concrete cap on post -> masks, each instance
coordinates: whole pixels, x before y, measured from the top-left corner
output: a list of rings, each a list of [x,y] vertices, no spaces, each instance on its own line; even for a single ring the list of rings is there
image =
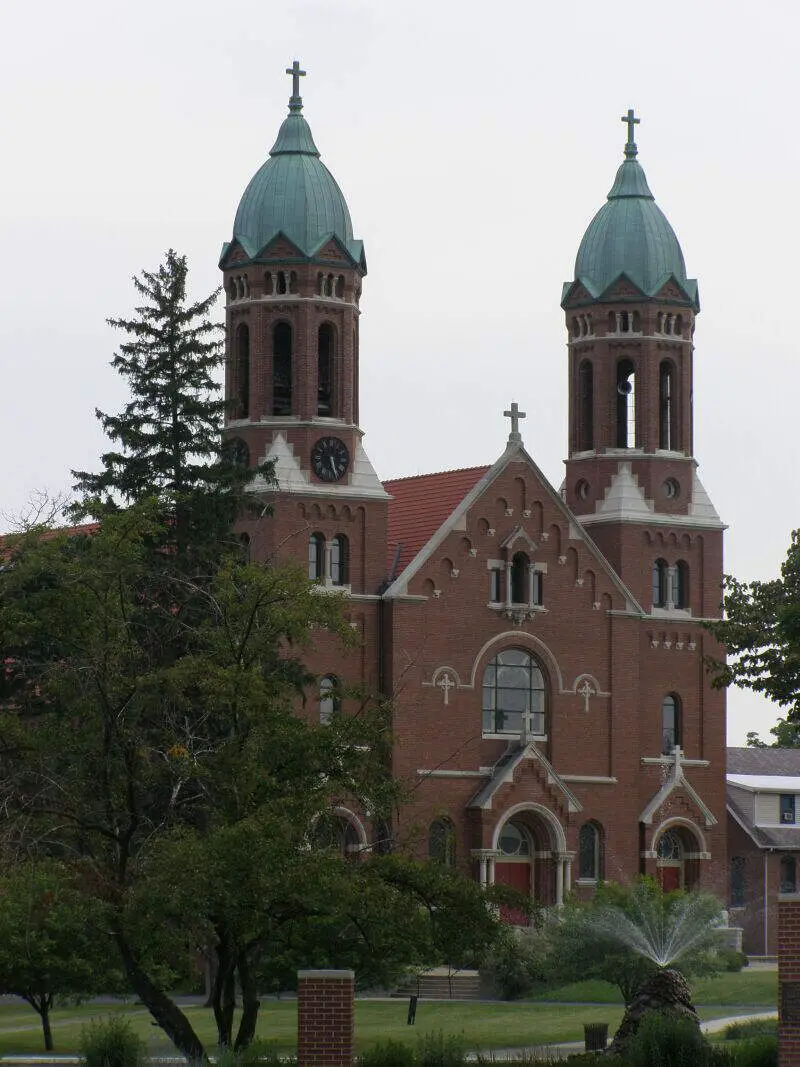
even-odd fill
[[[331,979],[354,980],[355,974],[353,970],[345,969],[310,969],[306,970],[300,970],[297,972],[298,980],[309,979]]]

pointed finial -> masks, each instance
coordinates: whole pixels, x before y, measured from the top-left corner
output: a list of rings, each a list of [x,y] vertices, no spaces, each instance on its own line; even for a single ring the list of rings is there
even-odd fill
[[[504,411],[504,417],[511,419],[511,431],[509,437],[509,444],[514,444],[521,443],[522,438],[519,429],[519,420],[526,418],[526,413],[519,410],[517,402],[512,402],[509,410]]]
[[[290,68],[286,68],[285,73],[292,75],[292,96],[290,97],[289,106],[290,111],[298,111],[302,109],[302,98],[300,95],[300,84],[299,79],[306,75],[306,71],[300,69],[299,61],[295,60]]]
[[[629,109],[627,115],[621,116],[621,121],[627,124],[628,129],[627,140],[625,147],[625,155],[626,159],[635,159],[638,153],[634,135],[634,129],[635,125],[640,123],[640,119],[634,116],[634,109]]]

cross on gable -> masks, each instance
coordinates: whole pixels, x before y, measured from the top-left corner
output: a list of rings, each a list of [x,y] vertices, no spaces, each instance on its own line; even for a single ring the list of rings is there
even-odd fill
[[[300,93],[300,77],[306,76],[306,71],[300,69],[299,61],[295,60],[290,68],[286,68],[285,73],[292,75],[292,98],[291,103],[302,104]]]
[[[634,158],[637,154],[637,147],[635,142],[634,129],[635,125],[640,123],[640,119],[635,116],[633,109],[629,109],[626,115],[621,116],[621,121],[627,124],[628,129],[627,140],[625,151],[626,158]]]
[[[521,441],[521,435],[519,431],[519,424],[520,420],[526,418],[526,413],[519,410],[517,402],[512,402],[509,410],[504,411],[504,417],[511,419],[511,432],[508,441],[516,443]]]

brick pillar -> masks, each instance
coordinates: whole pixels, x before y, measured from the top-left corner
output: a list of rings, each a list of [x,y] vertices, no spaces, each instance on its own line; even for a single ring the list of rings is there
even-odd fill
[[[350,970],[304,970],[298,972],[298,1067],[351,1067],[354,1057],[354,972]]]
[[[800,893],[778,894],[778,969],[779,991],[778,1001],[779,1013],[779,1067],[800,1067]]]

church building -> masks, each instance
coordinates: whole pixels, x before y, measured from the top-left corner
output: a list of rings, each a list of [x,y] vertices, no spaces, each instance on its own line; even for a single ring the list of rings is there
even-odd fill
[[[300,559],[322,594],[339,593],[358,642],[346,654],[322,633],[309,662],[321,683],[303,712],[324,722],[342,703],[339,690],[357,682],[392,699],[393,774],[407,785],[409,797],[394,826],[374,825],[368,812],[338,808],[343,853],[385,847],[387,837],[413,841],[418,852],[469,871],[479,882],[512,884],[545,905],[558,905],[570,889],[588,896],[599,878],[627,882],[641,872],[656,875],[666,888],[699,886],[726,896],[725,695],[712,689],[702,661],[720,651],[701,623],[720,614],[723,526],[698,476],[693,447],[693,334],[700,301],[675,233],[657,205],[637,157],[634,113],[627,112],[625,154],[607,197],[587,228],[561,297],[567,335],[569,416],[566,476],[560,490],[549,483],[523,444],[524,394],[508,405],[510,431],[505,452],[480,467],[382,481],[365,452],[359,409],[359,323],[366,258],[342,192],[322,161],[302,108],[299,63],[294,62],[289,110],[269,155],[242,195],[220,262],[226,295],[228,438],[244,462],[273,461],[277,485],[257,481],[253,489],[273,506],[272,517],[242,522],[253,560]]]

